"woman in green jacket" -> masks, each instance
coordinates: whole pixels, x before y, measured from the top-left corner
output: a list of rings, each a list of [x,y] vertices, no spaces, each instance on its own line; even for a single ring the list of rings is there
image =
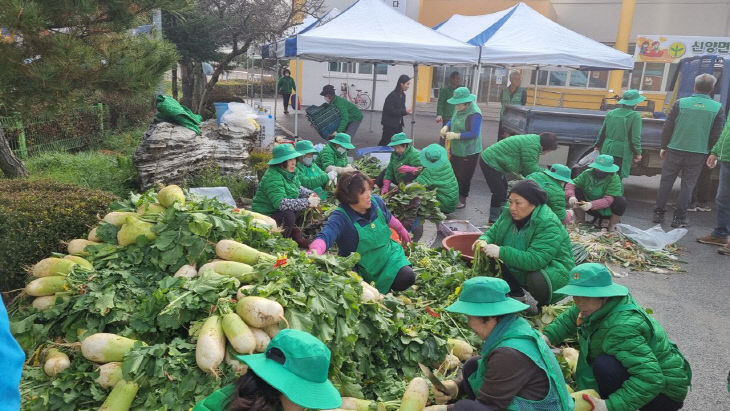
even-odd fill
[[[572,411],[574,403],[568,392],[564,378],[555,356],[536,330],[532,328],[526,320],[517,314],[529,306],[505,295],[509,292],[509,287],[504,280],[491,277],[475,277],[465,281],[458,300],[446,308],[446,311],[467,315],[469,327],[484,341],[480,355],[466,361],[461,375],[455,380],[443,381],[446,393],[433,387],[433,393],[437,403],[445,403],[461,397],[465,398],[452,405],[439,405],[428,407],[423,411],[514,410],[541,410]]]
[[[546,132],[539,135],[534,134],[516,135],[497,142],[482,151],[480,166],[491,193],[489,222],[494,222],[499,216],[507,196],[508,186],[505,174],[512,173],[524,176],[540,171],[538,160],[540,155],[557,149],[557,137],[552,133]]]
[[[413,182],[416,176],[422,169],[421,163],[418,150],[411,145],[413,139],[408,139],[405,133],[401,132],[392,136],[391,140],[388,146],[393,147],[394,152],[391,154],[389,163],[383,173],[381,194],[388,193],[392,181],[396,184]]]
[[[269,343],[264,353],[248,355],[239,355],[237,359],[249,366],[249,371],[239,378],[237,382],[223,387],[196,404],[192,411],[247,411],[251,410],[266,411],[280,410],[285,411],[302,411],[306,409],[335,409],[343,403],[340,394],[328,379],[328,372],[332,353],[323,343],[309,333],[292,329],[283,329]]]
[[[351,142],[351,138],[348,134],[342,133],[337,133],[319,153],[315,161],[318,167],[328,173],[335,171],[339,174],[354,170],[349,164],[347,151],[356,147]]]
[[[296,169],[296,174],[300,181],[301,185],[315,192],[323,200],[327,198],[327,194],[326,187],[329,181],[335,181],[338,173],[334,170],[326,173],[314,163],[314,154],[317,152],[310,140],[302,140],[297,142],[295,148],[298,153],[302,156],[298,158]]]
[[[575,305],[555,319],[544,331],[544,338],[550,345],[558,345],[567,338],[573,338],[577,332],[580,351],[576,373],[576,382],[578,390],[593,389],[599,392],[601,399],[583,398],[592,404],[595,411],[673,411],[681,408],[691,382],[691,371],[690,366],[658,322],[646,313],[631,296],[626,287],[613,283],[611,274],[607,268],[598,263],[584,263],[571,270],[569,284],[556,292],[573,296]]]
[[[594,217],[593,225],[600,226],[602,220],[608,218],[608,231],[613,232],[626,210],[627,203],[623,195],[623,187],[621,179],[617,172],[620,168],[613,163],[613,158],[609,155],[602,154],[597,157],[594,163],[589,165],[589,169],[581,173],[572,183],[566,184],[565,191],[569,206],[574,210],[576,223],[580,224],[584,222],[586,213]]]
[[[509,196],[509,207],[505,207],[497,220],[474,244],[489,257],[501,260],[501,276],[510,285],[510,296],[531,306],[527,313],[538,314],[541,305],[552,304],[565,297],[553,291],[568,283],[568,273],[575,265],[570,238],[565,228],[554,213],[546,204],[547,194],[533,180],[521,180],[514,185]]]
[[[296,85],[294,80],[291,76],[291,73],[289,69],[283,69],[283,76],[278,80],[277,87],[280,94],[281,92],[284,108],[284,113],[287,114],[289,113],[288,108],[293,92],[296,91]],[[292,108],[296,110],[296,102],[291,102]]]
[[[296,221],[298,214],[308,208],[318,208],[321,199],[311,190],[302,186],[296,172],[297,159],[300,155],[291,144],[281,144],[272,149],[273,158],[268,162],[270,166],[264,174],[260,182],[252,203],[252,211],[271,216],[283,230],[282,235],[288,238],[292,238],[300,247],[308,248],[309,244],[303,237],[301,232],[296,226]]]
[[[636,105],[647,99],[636,90],[627,90],[618,104],[623,106],[612,110],[607,113],[593,149],[598,150],[600,154],[607,154],[613,156],[615,164],[620,167],[620,177],[625,178],[629,177],[632,162],[638,162],[642,160],[641,137],[642,122],[641,115],[634,110]]]
[[[421,163],[424,168],[417,177],[415,181],[423,185],[430,190],[436,190],[436,194],[441,211],[447,214],[454,212],[458,203],[458,183],[451,165],[448,159],[448,155],[444,147],[438,144],[431,144],[423,149],[419,154]]]
[[[535,181],[542,189],[546,191],[548,197],[547,202],[548,205],[564,225],[573,220],[573,210],[566,211],[566,206],[564,186],[567,183],[572,184],[571,171],[567,166],[557,163],[552,165],[549,169],[533,173],[526,176],[526,179]]]

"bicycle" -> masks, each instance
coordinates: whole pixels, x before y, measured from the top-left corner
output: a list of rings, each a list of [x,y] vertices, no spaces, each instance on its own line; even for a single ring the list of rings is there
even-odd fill
[[[353,103],[360,109],[363,110],[367,109],[371,106],[372,102],[371,98],[367,92],[359,89],[355,89],[356,93],[354,96],[352,96],[346,83],[342,83],[341,88],[342,94],[341,92],[340,97],[344,98]],[[350,87],[354,88],[356,84],[351,84]]]

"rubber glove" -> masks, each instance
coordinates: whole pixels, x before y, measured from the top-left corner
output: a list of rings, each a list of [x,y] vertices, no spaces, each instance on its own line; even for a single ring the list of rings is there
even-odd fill
[[[474,251],[478,248],[477,247],[483,252],[488,244],[486,241],[482,240],[478,240],[473,243],[472,248]]]
[[[327,173],[329,180],[334,181],[335,181],[338,175],[336,171],[333,170]]]
[[[438,117],[437,115],[435,120],[437,123],[441,123],[442,121],[442,116],[439,115]]]
[[[399,172],[404,174],[409,173],[415,173],[419,170],[417,169],[419,168],[411,166],[407,165],[402,165],[397,169],[398,171]]]
[[[389,227],[394,229],[399,236],[403,244],[407,244],[411,242],[411,238],[408,232],[402,224],[396,217],[392,215],[388,223]]]
[[[326,243],[321,238],[317,238],[319,239],[316,239],[310,244],[309,249],[307,253],[308,255],[312,254],[321,255],[325,253],[326,251]]]
[[[586,402],[590,403],[592,407],[592,411],[608,411],[607,406],[605,400],[592,397],[587,394],[583,394],[582,397]]]
[[[592,203],[590,202],[585,202],[579,207],[584,211],[588,211],[592,209]]]
[[[461,135],[460,133],[452,132],[447,132],[445,136],[445,139],[448,140],[455,140],[460,139]]]
[[[312,194],[309,198],[308,196],[309,207],[311,208],[315,208],[319,206],[321,201],[319,197],[315,194]]]
[[[325,170],[326,173],[330,173],[331,171],[335,171],[336,167],[333,165],[329,165],[331,166],[328,166]]]
[[[564,223],[569,223],[574,220],[574,211],[570,209],[568,210],[566,210],[566,217],[564,221]]]
[[[448,392],[442,392],[432,385],[432,391],[434,395],[434,398],[438,404],[444,404],[451,400],[455,399],[458,395],[458,386],[455,381],[451,380],[446,380],[442,382]]]
[[[485,254],[489,257],[494,258],[499,258],[500,247],[495,244],[488,244],[484,250]]]
[[[389,189],[391,182],[390,180],[384,180],[382,189],[381,190],[381,194],[386,194],[389,190]]]
[[[448,131],[448,126],[445,126],[441,128],[440,133],[441,137],[445,137]]]
[[[577,204],[578,200],[575,196],[573,196],[569,198],[568,203],[571,208],[575,208],[576,204]]]

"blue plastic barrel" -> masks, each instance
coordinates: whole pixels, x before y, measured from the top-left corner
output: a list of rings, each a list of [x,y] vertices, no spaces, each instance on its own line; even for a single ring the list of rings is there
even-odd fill
[[[221,120],[223,115],[228,109],[228,103],[222,102],[218,102],[214,104],[216,114],[217,124],[220,125],[222,121]]]

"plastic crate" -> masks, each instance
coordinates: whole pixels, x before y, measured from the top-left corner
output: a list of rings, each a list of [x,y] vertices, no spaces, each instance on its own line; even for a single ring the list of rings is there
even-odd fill
[[[333,132],[337,130],[341,120],[340,114],[336,107],[330,104],[325,104],[318,106],[311,106],[306,109],[306,117],[314,128],[319,133],[322,138],[327,139]]]
[[[462,233],[481,233],[481,230],[466,220],[446,220],[439,223],[438,230],[444,237],[448,237],[455,234]]]

